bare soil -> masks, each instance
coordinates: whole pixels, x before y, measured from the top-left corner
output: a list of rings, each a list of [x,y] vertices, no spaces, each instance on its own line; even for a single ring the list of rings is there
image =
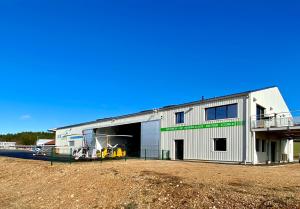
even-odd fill
[[[139,160],[96,162],[91,162],[67,164],[57,163],[52,166],[47,162],[0,157],[0,208],[102,208],[122,208],[126,209],[143,208],[300,208],[300,164],[294,164],[279,166],[255,166],[225,165],[208,163],[169,161],[147,161]]]

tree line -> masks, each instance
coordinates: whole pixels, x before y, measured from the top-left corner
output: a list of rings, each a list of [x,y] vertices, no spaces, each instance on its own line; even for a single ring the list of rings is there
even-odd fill
[[[40,139],[55,139],[55,135],[54,133],[46,132],[23,132],[19,133],[13,134],[8,134],[0,135],[0,141],[15,142],[19,145],[35,145],[37,140]]]

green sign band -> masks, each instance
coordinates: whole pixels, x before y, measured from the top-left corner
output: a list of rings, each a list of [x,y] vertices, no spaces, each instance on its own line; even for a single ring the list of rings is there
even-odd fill
[[[196,125],[182,126],[173,127],[161,128],[161,132],[172,131],[188,130],[199,129],[214,128],[231,127],[236,126],[240,126],[244,125],[245,122],[243,121],[232,121],[230,122],[221,122],[217,123],[203,124]]]

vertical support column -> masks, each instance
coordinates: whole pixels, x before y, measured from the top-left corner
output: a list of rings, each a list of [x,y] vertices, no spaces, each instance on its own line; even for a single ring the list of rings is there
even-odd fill
[[[242,158],[244,163],[246,164],[248,159],[249,153],[249,147],[248,145],[249,141],[249,137],[251,133],[251,117],[249,113],[250,109],[250,101],[249,97],[245,97],[243,101],[243,120],[245,121],[243,125],[243,151]]]
[[[266,145],[267,144],[266,148],[267,154],[267,162],[271,161],[270,160],[270,141],[268,136],[267,141]]]
[[[279,163],[282,163],[283,159],[282,158],[282,150],[283,152],[282,147],[282,139],[280,139],[279,144],[280,144],[279,147],[279,152],[277,152],[277,155],[279,155],[278,157],[279,161],[278,159]]]
[[[293,148],[294,144],[294,140],[292,139],[290,139],[289,142],[289,162],[293,162],[294,160],[294,146]]]
[[[252,132],[251,136],[252,142],[252,156],[253,154],[252,158],[252,162],[254,165],[257,164],[257,160],[256,145],[256,136],[255,132]]]

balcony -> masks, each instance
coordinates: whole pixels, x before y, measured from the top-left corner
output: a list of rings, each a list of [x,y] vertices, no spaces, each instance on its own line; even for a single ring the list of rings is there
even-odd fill
[[[300,128],[300,111],[294,111],[292,112],[276,113],[260,115],[251,116],[251,126],[252,130],[255,129],[269,129],[284,128],[282,129],[291,128]]]

